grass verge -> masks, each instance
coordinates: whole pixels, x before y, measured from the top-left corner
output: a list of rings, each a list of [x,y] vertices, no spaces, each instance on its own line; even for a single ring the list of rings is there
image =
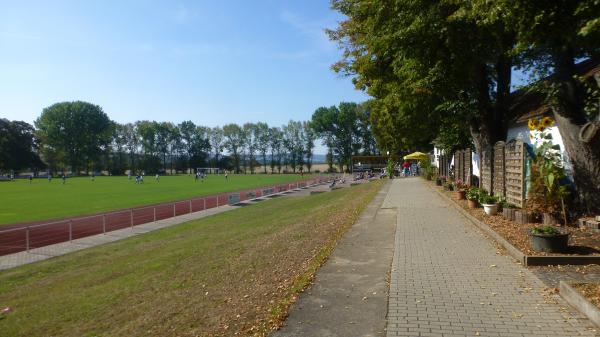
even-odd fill
[[[278,198],[192,222],[0,273],[0,308],[11,307],[12,311],[0,320],[1,336],[220,336],[247,335],[264,336],[284,319],[288,308],[300,291],[310,283],[315,272],[326,259],[343,233],[353,224],[362,210],[380,189],[382,182],[373,183],[306,197]]]

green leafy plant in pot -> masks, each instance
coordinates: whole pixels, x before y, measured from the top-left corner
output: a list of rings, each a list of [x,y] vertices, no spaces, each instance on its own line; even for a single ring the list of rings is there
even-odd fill
[[[454,186],[452,182],[450,181],[446,181],[443,185],[445,190],[449,191],[453,191],[454,190]]]
[[[568,243],[569,233],[562,232],[555,226],[546,225],[541,227],[532,228],[530,231],[532,249],[538,251],[556,253],[565,252],[568,247]]]
[[[470,208],[474,208],[472,209],[479,207],[479,203],[480,189],[475,187],[473,187],[467,190],[465,195],[468,202],[469,209]]]
[[[482,193],[479,200],[482,205],[484,208],[484,212],[488,215],[493,215],[497,214],[498,210],[498,199],[494,196],[489,195],[486,191],[486,193]]]
[[[455,181],[454,186],[455,194],[458,200],[462,200],[466,199],[466,190],[468,189],[468,185],[467,185],[460,179],[459,179]]]
[[[550,117],[545,117],[539,120],[535,119],[529,120],[528,125],[533,134],[531,137],[537,144],[534,149],[534,153],[535,157],[531,169],[529,195],[526,205],[526,209],[537,216],[542,216],[545,224],[556,224],[559,217],[566,226],[567,220],[567,201],[568,193],[566,185],[560,183],[565,180],[566,174],[563,165],[562,157],[559,145],[552,144],[552,135],[546,131],[548,127],[552,126],[554,122]]]

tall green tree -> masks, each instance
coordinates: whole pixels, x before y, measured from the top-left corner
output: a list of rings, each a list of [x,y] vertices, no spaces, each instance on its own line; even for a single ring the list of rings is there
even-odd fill
[[[545,103],[552,107],[553,116],[557,124],[573,168],[573,177],[576,183],[579,200],[588,212],[600,210],[600,149],[600,132],[596,132],[595,136],[588,139],[579,136],[582,127],[595,119],[598,114],[599,83],[595,83],[593,79],[583,76],[600,62],[600,2],[596,0],[571,1],[567,0],[545,1],[523,0],[500,0],[491,5],[482,0],[477,0],[472,3],[471,12],[482,24],[492,25],[501,22],[514,27],[516,34],[516,43],[513,53],[522,58],[525,69],[532,71],[537,85],[532,86],[532,90],[545,94]]]
[[[223,135],[225,139],[224,146],[229,152],[231,157],[232,157],[235,170],[236,173],[240,173],[240,155],[243,150],[245,136],[242,128],[238,125],[234,123],[231,123],[223,126]]]
[[[271,172],[273,173],[276,166],[278,169],[278,173],[281,173],[282,162],[282,158],[284,150],[283,143],[283,133],[279,127],[273,127],[269,129],[269,142],[270,154],[271,162],[270,160]]]
[[[157,140],[158,127],[158,123],[154,121],[136,121],[136,131],[140,140],[140,144],[143,154],[143,159],[141,167],[145,172],[155,172],[160,169],[161,163],[159,156],[160,152]]]
[[[223,130],[219,127],[215,127],[210,130],[209,137],[209,142],[214,152],[214,166],[220,167],[219,164],[219,156],[223,150],[224,142],[224,137]]]
[[[137,131],[137,125],[133,123],[128,123],[123,126],[123,132],[125,139],[126,144],[125,146],[127,149],[129,157],[129,167],[130,173],[135,172],[138,168],[136,164],[136,157],[138,153],[140,145],[141,139],[140,141],[139,135]]]
[[[190,120],[181,122],[178,126],[179,131],[181,135],[187,163],[187,168],[189,174],[192,167],[191,163],[191,159],[193,156],[194,148],[196,141],[196,125]]]
[[[349,168],[351,157],[359,152],[360,148],[359,135],[358,111],[359,107],[357,103],[341,102],[338,107],[334,106],[328,108],[322,107],[317,109],[313,115],[311,121],[313,128],[320,136],[324,141],[329,150],[331,156],[335,155],[336,159],[341,171],[344,171],[344,167]]]
[[[256,130],[256,124],[252,123],[246,123],[242,126],[244,137],[244,146],[246,155],[244,157],[244,172],[246,172],[247,165],[250,169],[251,174],[254,174],[254,168],[256,160],[255,159],[255,155],[257,147]]]
[[[381,145],[396,150],[418,147],[431,142],[439,130],[447,124],[440,123],[444,113],[442,104],[449,102],[461,102],[461,106],[470,108],[463,112],[463,122],[469,129],[478,152],[497,141],[505,139],[509,117],[508,113],[512,66],[516,63],[511,51],[515,43],[515,34],[511,27],[501,22],[482,26],[473,16],[463,14],[467,9],[468,1],[428,1],[340,0],[333,3],[334,8],[349,17],[335,30],[330,32],[330,37],[344,49],[344,58],[334,65],[334,69],[353,77],[356,86],[367,91],[376,101],[372,111],[374,130]]]
[[[262,122],[258,122],[253,130],[254,132],[254,138],[256,143],[256,147],[257,151],[261,154],[262,158],[262,163],[264,167],[264,173],[267,173],[267,153],[269,149],[269,127],[266,123]]]
[[[313,151],[315,147],[315,141],[317,137],[315,132],[312,127],[310,122],[304,121],[306,122],[302,122],[302,139],[304,151],[304,156],[306,160],[305,164],[309,173],[311,172],[313,157]]]
[[[125,155],[125,149],[127,145],[127,130],[125,125],[117,123],[115,123],[113,130],[112,143],[113,155],[111,169],[112,174],[123,174],[127,166],[124,159]]]
[[[70,166],[72,173],[78,174],[81,168],[89,169],[93,163],[98,162],[102,153],[106,150],[111,141],[113,124],[101,107],[87,102],[76,101],[57,103],[44,109],[41,115],[35,122],[38,136],[43,143],[60,153],[66,164]]]
[[[4,172],[13,171],[18,171],[25,168],[37,169],[44,166],[37,152],[38,146],[34,133],[34,127],[27,123],[20,121],[10,121],[6,119],[0,118],[0,171]]]

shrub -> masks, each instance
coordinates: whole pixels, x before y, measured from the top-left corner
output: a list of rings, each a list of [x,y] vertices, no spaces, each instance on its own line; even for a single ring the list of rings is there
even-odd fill
[[[549,225],[545,225],[547,226],[533,228],[531,229],[531,233],[541,235],[539,234],[546,235],[556,235],[561,233],[556,227]]]
[[[490,194],[484,193],[486,194],[481,195],[479,201],[482,204],[489,205],[497,203],[498,200],[497,197],[489,195]]]
[[[468,200],[479,200],[480,193],[480,189],[475,187],[471,187],[473,188],[468,189],[465,195]]]

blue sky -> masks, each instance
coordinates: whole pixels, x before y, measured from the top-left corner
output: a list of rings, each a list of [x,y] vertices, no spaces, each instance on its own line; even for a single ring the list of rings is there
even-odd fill
[[[365,101],[367,96],[355,90],[349,79],[341,77],[330,70],[330,65],[340,58],[340,51],[327,38],[322,29],[334,27],[341,17],[329,8],[329,0],[284,1],[280,0],[197,1],[54,1],[4,1],[0,8],[0,117],[33,122],[45,107],[60,101],[84,100],[101,106],[111,119],[120,122],[131,122],[142,119],[178,122],[189,119],[200,125],[215,126],[233,122],[264,121],[272,125],[281,125],[290,119],[307,121],[317,107],[334,105],[342,101]]]

